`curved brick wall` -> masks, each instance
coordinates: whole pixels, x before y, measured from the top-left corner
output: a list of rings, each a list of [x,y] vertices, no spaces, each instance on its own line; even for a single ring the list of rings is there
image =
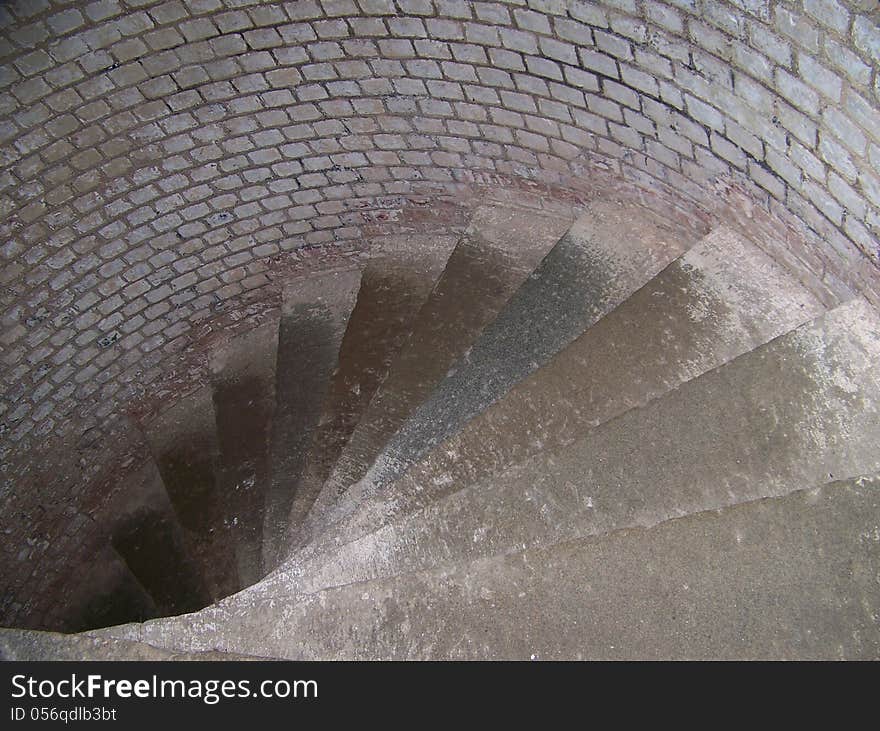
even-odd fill
[[[494,197],[550,207],[615,190],[682,222],[727,219],[776,244],[783,255],[832,291],[876,291],[880,216],[880,31],[876,3],[869,0],[519,0],[505,3],[452,0],[255,0],[19,0],[0,4],[0,209],[2,213],[0,458],[3,462],[4,562],[21,567],[2,612],[7,621],[52,625],[24,596],[43,589],[53,543],[67,550],[85,543],[83,525],[99,494],[85,489],[107,465],[98,458],[106,433],[123,442],[125,408],[136,401],[161,399],[163,378],[227,327],[273,316],[280,278],[313,262],[367,248],[371,236],[418,228],[462,226],[473,203]],[[51,486],[44,473],[53,460],[66,466],[64,489]],[[199,367],[187,365],[190,380],[199,380]]]

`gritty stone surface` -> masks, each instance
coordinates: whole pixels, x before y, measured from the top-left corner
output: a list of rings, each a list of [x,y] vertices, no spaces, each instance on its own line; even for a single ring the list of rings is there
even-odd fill
[[[99,635],[197,650],[201,647],[239,648],[294,659],[727,659],[875,659],[880,649],[874,616],[880,597],[875,577],[878,554],[878,477],[866,476],[805,488],[780,498],[761,500],[666,521],[649,529],[637,528],[487,559],[452,569],[404,575],[384,581],[332,589],[286,605],[254,602],[249,612],[232,617],[219,633],[211,623],[197,624],[198,632],[177,632],[155,623],[106,631]]]
[[[211,661],[225,660],[236,661],[261,659],[226,653],[209,651],[196,653],[183,653],[165,650],[147,644],[116,640],[106,640],[80,635],[74,636],[45,632],[5,629],[0,629],[0,659],[7,661],[27,662],[42,661]]]

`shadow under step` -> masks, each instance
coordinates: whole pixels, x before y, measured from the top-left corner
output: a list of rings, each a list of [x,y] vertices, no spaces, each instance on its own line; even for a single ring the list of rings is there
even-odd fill
[[[224,521],[231,510],[220,491],[216,474],[219,452],[212,388],[204,387],[178,401],[158,417],[143,425],[142,429],[157,466],[170,501],[183,529],[189,552],[200,567],[202,576],[212,600],[227,596],[242,588],[236,564],[234,545],[224,527]]]
[[[275,399],[275,365],[278,342],[278,324],[272,321],[232,340],[212,353],[210,363],[219,454],[216,473],[217,487],[225,512],[222,528],[228,541],[234,546],[235,566],[241,587],[251,585],[262,577],[261,547],[266,496],[269,484],[269,438]]]

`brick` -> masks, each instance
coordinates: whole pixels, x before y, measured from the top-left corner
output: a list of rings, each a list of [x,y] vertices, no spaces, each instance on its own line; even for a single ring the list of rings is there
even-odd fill
[[[56,36],[67,33],[80,27],[86,22],[79,10],[74,9],[70,9],[48,17],[46,22]]]
[[[783,66],[790,67],[792,59],[792,51],[789,43],[781,37],[768,29],[765,25],[758,23],[749,23],[749,40],[754,48]]]
[[[506,48],[519,52],[527,54],[536,54],[539,52],[538,39],[532,34],[524,31],[520,31],[506,28],[500,29],[500,36],[501,44]]]
[[[810,118],[784,103],[780,102],[776,106],[776,117],[780,124],[808,147],[813,148],[816,146],[817,134],[817,129],[816,125]]]
[[[562,81],[563,77],[560,66],[555,62],[542,58],[528,56],[525,58],[526,68],[531,73],[546,78]]]
[[[654,76],[621,63],[620,69],[622,81],[626,84],[641,91],[656,97],[659,96],[659,86]]]
[[[819,98],[816,92],[798,79],[782,69],[776,69],[776,89],[794,106],[810,116],[817,116],[819,109]]]
[[[864,156],[867,151],[867,139],[861,130],[838,109],[834,107],[828,107],[823,111],[822,120],[824,127],[828,129],[847,147],[859,156]]]
[[[815,53],[819,50],[819,32],[808,18],[797,13],[782,5],[777,5],[775,9],[775,27],[778,32],[794,41],[801,47],[808,51]]]
[[[842,4],[836,0],[803,0],[804,11],[810,16],[826,27],[844,35],[847,31],[850,20],[850,14]]]
[[[396,37],[427,38],[427,32],[424,24],[422,20],[417,18],[388,18],[387,25],[391,34]]]
[[[589,49],[581,49],[580,54],[581,64],[585,68],[611,78],[618,79],[619,75],[616,61],[608,56]]]
[[[623,39],[605,32],[596,31],[594,34],[598,48],[602,51],[621,60],[630,61],[633,59],[632,47],[629,42]]]
[[[647,28],[643,21],[626,16],[620,15],[611,16],[611,29],[616,33],[632,40],[643,45],[647,39]]]
[[[664,4],[658,2],[648,1],[645,6],[647,18],[652,22],[676,34],[682,34],[684,27],[684,23],[682,15],[679,11]]]
[[[586,94],[586,99],[589,110],[600,116],[613,121],[623,122],[623,115],[619,105],[605,98],[591,94]]]
[[[542,55],[560,62],[574,66],[578,64],[578,59],[575,47],[569,43],[565,43],[546,38],[541,38],[539,44]]]
[[[598,78],[595,75],[576,68],[564,66],[565,79],[567,83],[588,91],[599,91],[599,86]]]
[[[722,114],[718,110],[702,101],[686,93],[685,98],[686,107],[690,116],[699,122],[717,131],[723,131],[724,127],[724,119]]]
[[[608,20],[606,10],[590,0],[573,0],[569,5],[569,12],[572,17],[591,26],[608,28]]]
[[[871,67],[862,61],[858,56],[843,45],[834,40],[831,36],[826,36],[823,41],[825,61],[831,66],[843,74],[853,83],[859,86],[866,87],[870,84]]]
[[[844,107],[850,119],[875,140],[880,142],[880,117],[877,113],[876,108],[854,91],[848,90],[844,98]]]
[[[847,180],[854,183],[858,177],[858,169],[854,163],[848,151],[828,135],[820,134],[818,151],[822,159],[830,165]]]
[[[876,15],[874,20],[860,15],[855,20],[853,24],[853,32],[852,36],[856,46],[869,59],[875,64],[880,64],[880,29],[878,29],[876,22]]]
[[[739,169],[745,169],[747,160],[745,153],[736,145],[731,142],[724,137],[713,132],[710,138],[711,149],[723,158]]]
[[[843,84],[841,78],[832,72],[809,55],[801,53],[798,57],[798,67],[801,78],[806,79],[809,84],[835,103],[839,103],[841,96]]]

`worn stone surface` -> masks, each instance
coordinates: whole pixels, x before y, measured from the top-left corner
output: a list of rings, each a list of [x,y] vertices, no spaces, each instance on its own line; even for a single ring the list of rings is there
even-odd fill
[[[391,486],[358,504],[350,519],[328,529],[300,558],[360,537],[395,519],[539,453],[568,445],[592,429],[631,408],[640,406],[685,382],[817,316],[824,309],[819,300],[756,247],[728,229],[713,232],[530,377],[512,389],[509,394],[427,455]]]
[[[34,661],[190,661],[249,660],[262,659],[228,653],[208,651],[195,653],[183,653],[172,650],[165,650],[143,643],[115,640],[108,640],[82,635],[69,635],[47,632],[7,629],[0,629],[0,660],[21,662]]]
[[[385,376],[394,357],[408,337],[414,320],[440,274],[457,240],[454,236],[412,235],[372,242],[369,261],[363,271],[355,305],[339,349],[338,366],[334,371],[322,412],[296,485],[283,530],[285,543],[303,521],[365,409]],[[278,558],[267,556],[271,549],[264,543],[265,569],[274,568]]]
[[[880,370],[880,317],[864,302],[856,299],[680,387],[664,397],[613,420],[566,448],[539,455],[503,474],[439,501],[399,526],[392,525],[326,561],[324,576],[277,573],[257,586],[203,612],[180,620],[161,620],[121,631],[119,636],[189,648],[235,636],[221,647],[251,652],[269,637],[274,637],[272,654],[295,657],[310,640],[296,634],[294,620],[303,607],[313,606],[326,624],[327,637],[350,637],[376,631],[353,611],[351,627],[321,614],[330,592],[302,593],[326,583],[354,581],[386,572],[404,574],[433,566],[460,567],[465,576],[476,559],[630,529],[651,527],[683,516],[790,493],[831,480],[877,473],[880,463],[875,447],[880,435]],[[374,617],[383,616],[383,599],[364,591],[365,604]],[[352,584],[346,600],[356,603],[360,584]],[[428,633],[425,643],[447,641]],[[392,644],[396,652],[406,653],[406,644]],[[324,637],[313,626],[309,638]]]
[[[262,576],[261,542],[266,493],[269,487],[269,434],[275,399],[275,360],[278,344],[278,323],[269,323],[235,340],[211,355],[214,406],[219,450],[217,469],[217,485],[226,509],[222,528],[235,548],[235,562],[240,583],[243,587],[253,583]]]
[[[337,366],[341,343],[361,282],[361,270],[357,267],[319,274],[289,283],[285,288],[278,337],[277,360],[274,372],[274,403],[269,450],[268,481],[261,518],[263,523],[262,537],[261,575],[275,565],[283,541],[292,503],[297,490],[297,482],[314,430],[318,424],[330,381]]]
[[[449,374],[414,412],[390,440],[362,480],[348,490],[329,520],[335,520],[398,476],[426,452],[508,391],[513,385],[538,368],[648,280],[692,243],[658,220],[646,219],[643,211],[606,201],[594,201],[545,257],[460,360],[450,369]]]
[[[170,630],[160,622],[103,631],[97,634],[196,650],[210,646],[295,659],[878,659],[880,650],[876,619],[880,598],[876,575],[880,551],[880,480],[875,476],[834,482],[815,488],[670,520],[650,528],[636,528],[468,563],[451,569],[403,575],[387,580],[332,589],[287,603],[281,600],[257,602],[217,624],[221,610],[210,620],[191,619],[188,632]]]
[[[853,301],[677,388],[666,396],[611,421],[568,446],[540,454],[500,474],[473,485],[303,567],[291,561],[291,571],[305,575],[293,582],[282,573],[262,586],[261,592],[313,589],[440,565],[449,565],[526,546],[545,544],[630,527],[652,525],[677,516],[789,492],[803,485],[880,471],[880,458],[875,447],[880,436],[880,318],[861,301]]]
[[[364,474],[385,444],[415,408],[447,373],[449,369],[470,347],[484,327],[491,322],[507,301],[572,222],[570,218],[551,218],[530,210],[494,207],[480,209],[450,256],[443,273],[418,315],[407,343],[397,356],[339,458],[293,545],[304,543],[323,522],[327,512],[343,492]]]

